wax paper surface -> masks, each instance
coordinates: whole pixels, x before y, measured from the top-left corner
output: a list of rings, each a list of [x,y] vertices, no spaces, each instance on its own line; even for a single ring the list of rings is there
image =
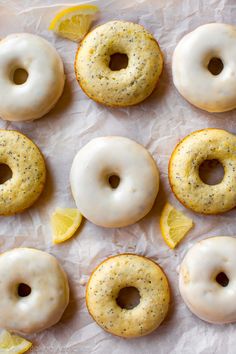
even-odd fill
[[[46,187],[40,199],[27,211],[16,216],[0,218],[0,242],[1,252],[13,247],[29,246],[44,250],[56,256],[68,274],[71,292],[70,301],[61,321],[53,327],[36,335],[28,336],[33,342],[32,353],[133,354],[187,354],[236,353],[236,324],[219,326],[206,323],[197,318],[187,309],[180,296],[178,288],[178,266],[189,247],[196,242],[209,236],[224,235],[236,235],[235,210],[219,216],[200,216],[187,210],[179,204],[171,192],[168,182],[167,171],[169,157],[177,142],[186,135],[195,130],[210,127],[223,128],[236,133],[236,111],[218,114],[211,114],[193,107],[179,95],[172,82],[171,61],[174,48],[182,36],[200,25],[211,22],[222,22],[235,24],[236,10],[235,0],[108,0],[92,1],[102,9],[95,25],[114,19],[133,21],[143,25],[154,34],[159,43],[164,56],[165,66],[157,88],[150,98],[137,106],[117,109],[108,108],[94,102],[83,93],[75,79],[74,62],[77,44],[58,37],[47,29],[50,21],[58,10],[81,1],[66,3],[61,1],[45,0],[0,0],[0,38],[15,32],[30,32],[46,38],[58,51],[63,59],[66,75],[66,83],[64,93],[55,108],[43,118],[33,122],[15,123],[0,121],[0,128],[18,130],[30,137],[40,148],[45,156],[48,173]],[[152,154],[160,170],[161,186],[154,208],[143,220],[131,226],[118,229],[104,229],[86,221],[76,236],[64,244],[53,246],[51,239],[50,216],[56,207],[75,207],[70,189],[69,176],[71,164],[74,156],[79,149],[93,138],[108,135],[117,135],[129,137],[144,145]],[[108,256],[125,252],[132,252],[150,257],[161,265],[168,276],[171,286],[172,297],[170,314],[157,331],[145,337],[129,340],[115,337],[103,331],[92,319],[87,311],[85,303],[85,285],[93,269]],[[195,226],[179,247],[175,250],[170,250],[163,240],[159,228],[160,211],[167,200],[194,219]]]

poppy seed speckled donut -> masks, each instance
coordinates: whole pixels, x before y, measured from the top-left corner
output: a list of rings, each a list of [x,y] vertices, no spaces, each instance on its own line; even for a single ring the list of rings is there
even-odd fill
[[[167,278],[161,268],[153,261],[145,257],[133,254],[121,254],[109,258],[102,262],[94,271],[91,276],[87,285],[86,296],[86,302],[88,310],[95,321],[105,330],[115,335],[128,338],[144,336],[155,330],[162,322],[166,316],[169,308],[170,298],[170,292]],[[131,309],[122,308],[117,302],[120,290],[130,287],[136,288],[139,292],[140,298],[139,304]]]
[[[209,128],[193,132],[186,137],[177,145],[172,154],[169,163],[169,181],[173,192],[179,201],[188,208],[196,212],[206,214],[216,214],[225,212],[235,207],[236,203],[236,136],[224,130],[212,128]],[[203,182],[199,175],[199,167],[205,160],[218,160],[222,165],[224,169],[224,177],[220,183],[213,185],[209,185]]]
[[[163,67],[163,60],[161,52],[157,42],[154,38],[145,28],[140,25],[129,22],[119,21],[111,21],[100,26],[91,31],[84,39],[81,44],[76,55],[75,64],[75,70],[77,79],[82,89],[89,97],[98,102],[110,106],[127,106],[136,104],[142,101],[150,95],[155,88]],[[111,56],[116,53],[126,54],[128,58],[128,63],[127,67],[120,70],[111,70],[109,66]]]
[[[1,165],[7,165],[10,169],[13,176],[0,185],[0,215],[11,215],[22,211],[30,207],[38,198],[44,188],[46,177],[46,169],[44,159],[38,147],[28,138],[24,135],[16,131],[6,130],[0,130],[0,171],[1,169]]]

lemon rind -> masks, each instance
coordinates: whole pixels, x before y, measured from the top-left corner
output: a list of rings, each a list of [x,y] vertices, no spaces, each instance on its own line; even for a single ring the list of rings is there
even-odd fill
[[[51,22],[48,28],[50,30],[57,31],[60,23],[65,20],[69,19],[74,16],[79,15],[83,16],[90,15],[90,16],[96,14],[99,10],[99,8],[97,6],[93,5],[79,5],[77,6],[69,7],[69,8],[62,10],[58,13],[56,15]]]
[[[173,249],[185,238],[187,234],[191,229],[194,225],[193,220],[189,218],[180,211],[178,210],[186,219],[187,220],[189,221],[189,225],[186,229],[181,238],[176,242],[173,241],[169,236],[169,230],[170,228],[167,223],[167,218],[171,210],[173,209],[177,210],[177,209],[173,207],[170,203],[167,202],[164,207],[161,213],[160,220],[160,227],[163,239],[170,248]],[[167,230],[168,228],[168,232]]]
[[[64,215],[63,211],[64,209],[62,208],[56,208],[55,212],[52,215],[51,222],[53,233],[52,239],[53,243],[54,244],[58,244],[63,242],[69,239],[73,236],[80,226],[82,221],[82,214],[76,209],[71,209],[77,211],[77,214],[71,227],[67,229],[67,230],[64,234],[60,235],[57,235],[55,229],[56,231],[55,223],[53,222],[53,218],[56,214],[60,214]],[[65,208],[65,209],[69,209],[70,208]],[[68,218],[70,218],[69,215]],[[72,220],[74,219],[72,218],[71,218]]]

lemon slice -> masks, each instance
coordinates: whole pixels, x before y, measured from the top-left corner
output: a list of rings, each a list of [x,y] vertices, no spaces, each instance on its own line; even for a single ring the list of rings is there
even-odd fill
[[[170,248],[174,249],[179,243],[186,235],[193,226],[193,222],[190,218],[186,217],[183,213],[174,208],[173,206],[168,203],[167,202],[162,211],[160,219],[160,226],[162,234],[163,237],[165,241]]]
[[[51,218],[51,221],[53,233],[53,243],[55,244],[63,242],[67,240],[72,237],[80,225],[82,220],[82,216],[78,209],[68,208],[57,208],[53,214]]]
[[[83,38],[90,28],[91,24],[95,17],[95,15],[99,10],[98,6],[92,5],[80,5],[72,7],[63,10],[57,14],[51,22],[48,30],[52,30],[60,36],[77,42]]]
[[[15,354],[19,354],[24,353],[31,348],[32,344],[32,343],[25,339],[19,336],[15,335],[11,335],[8,331],[4,330],[3,330],[0,335],[0,353],[3,354],[8,353]]]

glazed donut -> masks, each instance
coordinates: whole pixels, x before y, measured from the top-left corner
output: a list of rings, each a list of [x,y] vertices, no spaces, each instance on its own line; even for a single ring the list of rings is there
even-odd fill
[[[1,165],[6,165],[11,169],[12,177],[0,185],[0,215],[11,215],[22,211],[30,207],[39,197],[44,187],[46,178],[46,169],[43,157],[37,146],[28,138],[24,135],[16,131],[4,130],[0,130],[0,172],[1,170]]]
[[[48,41],[38,36],[27,33],[21,33],[17,34],[12,34],[0,41],[0,117],[5,120],[14,121],[22,121],[38,119],[50,111],[56,103],[61,95],[63,90],[65,78],[62,60],[57,52]],[[28,76],[25,82],[22,81],[16,82],[15,76],[18,71],[20,77],[19,69],[27,72]]]
[[[73,197],[74,197],[77,207],[84,216],[95,224],[105,227],[120,227],[129,225],[134,223],[145,216],[151,209],[153,205],[159,189],[159,173],[156,165],[153,159],[149,153],[144,147],[133,141],[127,138],[114,136],[110,137],[102,137],[93,139],[78,152],[73,161],[70,174],[70,180]],[[114,185],[111,183],[113,178],[118,182]]]
[[[173,55],[172,66],[172,71],[174,84],[182,96],[193,105],[209,112],[222,112],[231,110],[236,107],[236,27],[227,24],[217,23],[211,23],[199,27],[183,37],[176,47]],[[216,64],[214,70],[214,63]]]
[[[86,302],[89,313],[98,324],[105,330],[115,335],[128,338],[143,336],[153,331],[160,325],[167,315],[170,301],[170,293],[167,279],[164,273],[156,263],[147,258],[133,254],[121,254],[116,256],[108,258],[99,265],[92,274],[87,285],[86,294]],[[140,297],[140,301],[138,305],[131,309],[122,308],[118,305],[117,300],[121,289],[132,287],[138,289]]]
[[[232,237],[212,237],[199,242],[190,249],[183,260],[180,267],[179,282],[179,289],[182,297],[189,309],[198,317],[207,322],[220,324],[223,323],[236,322],[236,316],[236,239]]]
[[[16,332],[29,334],[41,331],[57,323],[60,319],[69,302],[69,289],[66,275],[55,258],[49,254],[39,250],[27,248],[16,248],[8,251],[0,255],[0,291],[1,295],[0,300],[0,327]]]
[[[179,201],[185,206],[196,212],[206,214],[216,214],[225,212],[235,207],[236,203],[236,136],[224,130],[218,129],[203,129],[192,133],[186,137],[177,145],[172,154],[169,163],[169,181],[173,192]],[[204,184],[199,175],[199,166],[206,160],[214,160],[218,160],[222,165],[224,169],[224,177],[220,183],[213,185]]]
[[[88,34],[82,42],[76,55],[75,64],[75,69],[76,77],[82,89],[89,97],[98,102],[110,106],[127,106],[136,104],[147,98],[155,88],[163,67],[163,58],[158,44],[154,38],[146,29],[139,25],[130,22],[118,21],[111,21],[96,28]],[[112,70],[110,67],[111,56],[118,53],[126,54],[128,58],[128,63],[127,67],[120,70]]]

